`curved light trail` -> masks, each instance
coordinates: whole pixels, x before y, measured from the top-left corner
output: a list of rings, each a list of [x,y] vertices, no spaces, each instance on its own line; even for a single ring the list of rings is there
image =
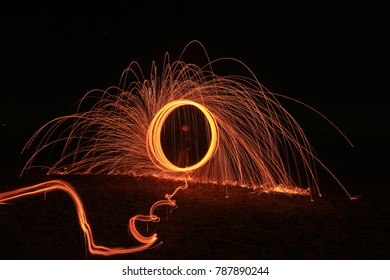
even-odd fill
[[[170,102],[158,111],[149,126],[147,134],[147,145],[149,157],[159,168],[175,172],[188,172],[196,169],[204,165],[215,153],[218,147],[218,142],[219,138],[218,133],[218,126],[213,115],[206,107],[191,100],[180,99]],[[168,160],[163,150],[161,142],[161,131],[167,117],[177,108],[186,105],[190,105],[196,107],[203,113],[208,122],[211,132],[211,138],[208,149],[204,157],[194,164],[187,167],[180,167]]]
[[[149,215],[144,215],[138,214],[129,219],[129,231],[132,235],[140,244],[132,247],[109,247],[95,244],[92,229],[88,221],[87,216],[84,210],[84,206],[80,197],[74,188],[68,183],[62,180],[53,180],[6,192],[0,193],[0,204],[4,203],[24,197],[31,196],[57,190],[65,192],[72,198],[75,206],[80,226],[86,238],[86,244],[90,253],[96,255],[101,255],[106,256],[122,254],[128,254],[142,251],[147,249],[154,245],[158,238],[156,233],[149,236],[144,236],[137,230],[136,223],[137,221],[144,222],[159,222],[160,218],[154,214],[156,208],[163,205],[167,205],[172,207],[176,206],[176,202],[171,199],[179,189],[184,189],[188,186],[187,183],[183,186],[177,187],[172,195],[166,194],[165,196],[166,200],[160,200],[154,203],[150,209]]]

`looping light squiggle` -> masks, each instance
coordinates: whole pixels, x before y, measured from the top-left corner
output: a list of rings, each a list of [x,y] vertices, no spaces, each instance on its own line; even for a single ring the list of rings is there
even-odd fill
[[[91,254],[107,256],[122,254],[128,254],[142,251],[151,247],[158,239],[156,232],[150,236],[144,236],[137,230],[136,223],[137,221],[146,222],[159,222],[160,218],[153,213],[159,206],[166,205],[173,207],[176,206],[176,202],[171,199],[179,189],[183,189],[187,187],[187,181],[184,186],[180,186],[176,188],[173,194],[169,195],[167,193],[165,200],[160,200],[154,203],[150,209],[149,215],[134,215],[129,221],[129,230],[133,237],[142,244],[131,247],[117,247],[115,248],[98,245],[94,242],[92,230],[87,218],[81,198],[70,184],[61,180],[54,180],[6,192],[0,193],[0,204],[8,202],[22,197],[31,196],[56,190],[64,191],[66,193],[71,197],[75,205],[80,226],[85,236],[88,249]]]

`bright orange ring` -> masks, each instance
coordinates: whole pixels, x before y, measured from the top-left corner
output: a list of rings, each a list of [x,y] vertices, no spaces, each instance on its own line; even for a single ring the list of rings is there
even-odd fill
[[[147,148],[149,156],[151,159],[160,169],[178,172],[185,172],[192,171],[202,166],[212,158],[218,146],[218,127],[214,117],[210,111],[207,108],[200,104],[190,100],[181,99],[170,102],[160,109],[151,122],[148,129],[147,136]],[[210,127],[211,134],[211,138],[208,150],[203,158],[194,165],[187,167],[179,167],[175,165],[166,157],[161,144],[161,131],[165,121],[172,111],[173,111],[177,108],[186,105],[196,106],[195,107],[202,111],[207,120]]]

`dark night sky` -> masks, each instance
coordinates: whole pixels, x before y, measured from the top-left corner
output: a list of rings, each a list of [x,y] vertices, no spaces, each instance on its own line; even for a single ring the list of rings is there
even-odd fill
[[[67,114],[70,107],[89,90],[96,88],[104,89],[118,83],[121,72],[133,60],[138,60],[146,72],[154,59],[161,64],[164,53],[169,52],[174,60],[189,40],[198,39],[204,44],[212,58],[227,56],[240,59],[252,69],[263,84],[272,91],[296,98],[318,109],[333,120],[344,131],[353,138],[359,135],[389,136],[386,95],[388,91],[386,82],[388,78],[387,61],[389,57],[384,7],[354,5],[345,8],[327,3],[285,5],[277,2],[273,7],[258,2],[248,1],[213,3],[206,1],[178,2],[174,4],[165,1],[131,1],[115,2],[111,1],[73,4],[67,1],[58,4],[54,1],[40,4],[35,1],[26,3],[13,1],[0,7],[1,57],[1,74],[0,125],[28,127],[34,130],[56,116]],[[333,129],[314,114],[305,112],[306,109],[286,102],[286,106],[303,124],[316,131],[328,132]]]

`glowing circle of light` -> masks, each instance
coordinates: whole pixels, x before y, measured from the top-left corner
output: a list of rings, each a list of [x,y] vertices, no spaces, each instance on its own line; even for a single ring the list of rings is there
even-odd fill
[[[168,103],[159,110],[150,123],[147,134],[147,148],[150,159],[161,169],[163,169],[175,172],[188,172],[197,169],[205,164],[212,158],[218,147],[218,125],[212,113],[204,106],[194,101],[184,99],[180,99]],[[161,131],[167,117],[176,109],[186,105],[194,106],[199,109],[204,115],[210,127],[211,137],[209,147],[203,158],[193,165],[186,167],[180,167],[172,163],[166,156],[163,150],[161,142]]]

